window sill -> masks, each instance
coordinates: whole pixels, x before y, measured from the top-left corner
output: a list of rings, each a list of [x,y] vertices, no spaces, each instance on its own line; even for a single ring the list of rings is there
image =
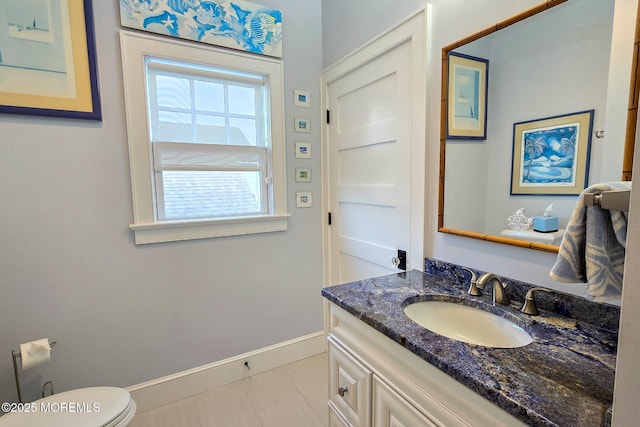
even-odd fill
[[[287,231],[287,221],[291,214],[276,215],[244,217],[230,219],[181,221],[171,221],[146,224],[133,224],[129,227],[134,233],[136,244],[144,244],[188,240],[273,232]]]

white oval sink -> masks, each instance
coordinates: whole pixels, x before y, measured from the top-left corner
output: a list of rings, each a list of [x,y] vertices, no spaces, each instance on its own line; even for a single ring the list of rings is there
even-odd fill
[[[411,304],[404,308],[404,312],[410,319],[431,331],[455,340],[488,347],[509,348],[520,347],[530,344],[533,340],[531,336],[519,326],[500,316],[475,308],[457,303],[440,301],[425,301]]]

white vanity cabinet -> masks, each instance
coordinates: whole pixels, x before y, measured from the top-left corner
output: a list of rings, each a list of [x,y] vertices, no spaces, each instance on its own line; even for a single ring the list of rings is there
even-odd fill
[[[334,407],[330,404],[329,405],[329,427],[349,427],[350,425],[347,421],[342,418]]]
[[[436,427],[439,425],[432,421],[415,407],[408,402],[383,381],[374,376],[373,387],[373,409],[374,407],[372,427],[414,427],[418,426],[431,427]]]
[[[351,426],[371,426],[371,394],[372,372],[340,347],[340,345],[330,340],[328,350],[329,372],[329,388],[330,392],[329,401],[329,406]]]
[[[522,422],[366,324],[332,303],[328,303],[329,323],[328,339],[329,343],[329,412],[330,426],[386,427],[477,426],[507,427],[526,426]]]

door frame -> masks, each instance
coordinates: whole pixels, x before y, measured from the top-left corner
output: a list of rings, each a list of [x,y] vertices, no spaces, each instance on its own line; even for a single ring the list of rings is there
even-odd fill
[[[413,64],[412,86],[416,89],[412,104],[411,133],[411,158],[410,221],[411,233],[408,251],[408,268],[423,271],[428,232],[426,227],[427,175],[427,131],[430,121],[428,102],[430,75],[428,64],[431,58],[431,40],[430,33],[431,5],[427,5],[410,16],[398,25],[371,40],[325,69],[321,76],[321,108],[324,124],[321,128],[322,197],[323,286],[329,286],[331,275],[331,231],[328,221],[330,198],[330,142],[328,126],[324,115],[328,109],[330,84],[367,63],[382,55],[408,40],[411,44]]]

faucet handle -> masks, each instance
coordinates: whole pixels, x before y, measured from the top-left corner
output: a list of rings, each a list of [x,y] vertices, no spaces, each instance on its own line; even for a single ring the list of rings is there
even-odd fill
[[[467,292],[469,295],[476,296],[480,296],[483,294],[477,286],[477,276],[475,272],[469,268],[463,267],[462,269],[470,272],[471,273],[470,286]]]
[[[540,314],[535,303],[534,292],[538,291],[547,292],[552,292],[546,288],[536,287],[528,290],[525,296],[525,300],[523,305],[520,311],[526,314],[534,316]]]

